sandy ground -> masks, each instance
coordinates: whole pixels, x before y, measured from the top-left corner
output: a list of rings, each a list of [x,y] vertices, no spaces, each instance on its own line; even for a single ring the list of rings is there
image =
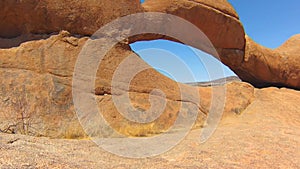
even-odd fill
[[[250,168],[300,168],[300,91],[286,89],[267,88],[269,89],[256,90],[256,100],[240,115],[228,115],[223,118],[218,128],[212,137],[204,144],[199,144],[200,130],[193,130],[180,144],[173,149],[161,155],[149,158],[141,159],[135,159],[123,158],[109,153],[100,148],[90,140],[60,140],[44,138],[39,138],[17,135],[12,135],[0,134],[0,164],[1,168],[160,168],[164,169],[169,168]]]

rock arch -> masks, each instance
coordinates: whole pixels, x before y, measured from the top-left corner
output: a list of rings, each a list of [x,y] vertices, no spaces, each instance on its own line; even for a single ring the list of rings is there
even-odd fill
[[[1,115],[13,110],[15,98],[19,98],[18,88],[25,84],[29,103],[36,103],[29,106],[27,111],[34,114],[33,118],[36,125],[34,130],[35,134],[54,137],[82,136],[82,130],[74,115],[74,108],[72,104],[71,86],[74,67],[78,54],[90,35],[106,23],[118,17],[142,11],[156,11],[168,13],[180,16],[192,22],[206,33],[218,51],[222,62],[228,66],[244,80],[258,86],[277,85],[300,89],[299,78],[299,44],[299,36],[294,37],[281,47],[273,51],[260,46],[245,37],[243,27],[232,7],[224,0],[213,1],[195,0],[148,0],[141,6],[139,1],[127,0],[103,0],[99,1],[89,0],[80,1],[40,0],[5,0],[0,2],[0,41],[4,44],[16,42],[20,45],[15,48],[0,49],[0,77],[5,80],[0,81],[1,85],[0,94]],[[177,90],[178,84],[164,76],[160,75],[154,69],[149,69],[132,82],[133,86],[130,90],[136,99],[136,105],[139,101],[148,99],[147,94],[154,88],[158,86],[166,93],[172,108],[167,110],[166,116],[161,119],[165,126],[154,126],[153,131],[162,131],[171,124],[180,100]],[[114,116],[115,111],[110,99],[110,83],[114,70],[126,55],[134,54],[127,43],[117,45],[108,55],[101,66],[105,72],[97,75],[95,94],[99,98],[112,121],[123,120],[118,116]],[[231,99],[234,107],[227,107],[228,111],[235,110],[241,110],[249,104],[253,96],[253,88],[247,84],[238,85],[232,84],[230,88],[232,93],[236,92],[235,88],[239,88],[239,95],[245,93],[244,100]],[[162,38],[168,38],[155,35],[142,35],[129,39],[129,42]],[[208,105],[205,101],[199,105],[199,114],[205,117]],[[25,43],[29,36],[41,36],[47,35],[51,37]],[[57,35],[51,34],[62,30],[66,30]],[[142,130],[132,134],[144,134]],[[200,89],[205,93],[210,93],[205,89]],[[148,83],[151,76],[152,82]],[[17,36],[21,36],[19,40]]]
[[[269,86],[286,87],[300,89],[300,59],[299,54],[300,38],[299,34],[294,36],[280,47],[278,49],[272,50],[264,47],[256,43],[246,36],[242,25],[237,14],[231,5],[225,0],[210,1],[202,0],[148,0],[143,3],[143,7],[145,11],[151,11],[162,12],[177,15],[189,21],[194,24],[206,34],[219,53],[219,57],[224,64],[228,66],[244,81],[248,82],[257,87],[265,87]]]
[[[297,46],[299,46],[299,36],[295,36],[282,47],[276,50],[267,49],[257,44],[247,37],[245,37],[245,32],[237,14],[231,5],[225,0],[217,0],[213,1],[201,0],[147,0],[141,5],[138,0],[134,1],[130,0],[112,1],[94,1],[90,0],[82,1],[50,1],[27,0],[23,1],[0,1],[0,16],[2,16],[0,23],[0,35],[2,46],[10,43],[14,43],[18,44],[27,39],[35,39],[62,30],[66,30],[75,35],[87,36],[91,35],[100,27],[116,18],[130,14],[140,12],[162,12],[179,16],[191,22],[203,31],[208,37],[218,51],[221,61],[232,69],[241,79],[258,87],[273,86],[290,87],[300,89],[299,58]],[[155,35],[142,35],[132,39],[133,41],[142,40],[150,40],[164,38],[168,38]]]

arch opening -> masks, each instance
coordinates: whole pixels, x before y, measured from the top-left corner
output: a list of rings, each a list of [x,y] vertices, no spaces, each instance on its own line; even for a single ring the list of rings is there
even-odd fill
[[[138,54],[143,60],[155,69],[160,73],[168,77],[177,82],[192,85],[217,85],[225,81],[240,81],[239,77],[227,66],[211,55],[204,52],[200,50],[190,46],[176,42],[168,40],[158,39],[159,40],[142,41],[138,41],[130,44],[130,46],[134,52]],[[220,67],[223,69],[220,72]]]

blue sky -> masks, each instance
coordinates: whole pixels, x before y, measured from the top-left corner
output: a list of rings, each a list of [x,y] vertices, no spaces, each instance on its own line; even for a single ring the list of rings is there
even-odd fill
[[[196,49],[180,44],[174,42],[163,40],[154,40],[156,41],[138,42],[131,44],[132,49],[136,52],[149,64],[165,75],[179,82],[194,82],[214,80],[222,77],[235,75],[227,66],[221,66],[219,62],[212,57],[205,53]],[[228,0],[234,7],[238,14],[247,34],[256,42],[270,48],[275,48],[279,46],[290,37],[295,34],[300,34],[300,0],[287,0],[283,1],[275,0]],[[220,67],[225,68],[221,71]]]
[[[138,42],[131,44],[131,48],[141,56],[143,60],[163,74],[179,82],[185,82],[183,83],[191,82],[208,81],[221,78],[225,76],[230,76],[234,75],[232,71],[210,55],[206,53],[196,49],[179,43],[166,40],[156,40],[152,41]]]
[[[265,46],[270,48],[274,48],[278,47],[293,35],[300,33],[300,0],[237,0],[228,0],[234,7],[238,14],[247,34],[255,41]]]

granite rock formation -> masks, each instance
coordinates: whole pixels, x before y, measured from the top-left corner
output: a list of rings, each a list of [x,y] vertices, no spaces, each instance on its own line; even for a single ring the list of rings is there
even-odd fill
[[[274,86],[284,86],[299,89],[299,66],[297,60],[297,50],[295,46],[300,45],[292,45],[287,48],[294,48],[287,53],[283,50],[271,50],[258,46],[247,37],[245,39],[245,32],[237,14],[231,5],[225,0],[212,1],[194,0],[149,0],[140,5],[138,1],[132,1],[126,0],[116,3],[109,1],[101,1],[97,2],[93,1],[80,2],[62,1],[45,1],[28,0],[24,1],[2,1],[0,17],[2,16],[0,31],[0,46],[5,47],[17,46],[22,42],[34,39],[47,38],[53,34],[65,29],[72,34],[79,36],[92,35],[102,26],[119,17],[140,12],[159,12],[171,14],[184,18],[199,28],[209,39],[218,52],[218,56],[222,62],[228,66],[243,80],[257,87]],[[175,40],[173,38],[157,35],[141,35],[128,40],[132,42],[140,40],[167,39]],[[199,45],[192,44],[193,46],[206,51],[210,51]],[[284,48],[285,50],[292,40],[286,43]],[[259,71],[254,65],[259,64]],[[292,43],[298,43],[294,39]]]
[[[91,0],[79,1],[69,0],[65,1],[55,0],[47,0],[43,1],[35,0],[31,0],[13,1],[5,0],[0,2],[0,39],[5,42],[0,42],[0,46],[3,47],[17,46],[22,42],[34,39],[46,38],[50,36],[51,34],[60,32],[62,30],[66,30],[72,34],[81,36],[86,35],[91,35],[102,26],[119,17],[142,11],[140,4],[138,0],[105,0],[97,1]]]
[[[6,80],[1,82],[1,92],[0,97],[1,131],[6,130],[11,133],[20,133],[41,136],[74,138],[79,137],[86,137],[78,121],[74,109],[72,98],[72,77],[76,60],[84,44],[87,42],[88,38],[79,38],[73,37],[67,32],[64,31],[57,35],[52,36],[48,39],[23,43],[20,47],[0,50],[0,59],[1,77]],[[96,97],[105,117],[118,131],[132,135],[144,135],[163,132],[169,128],[175,121],[181,105],[181,100],[187,102],[191,105],[196,105],[195,111],[199,113],[198,123],[195,125],[202,126],[209,111],[211,94],[212,88],[208,87],[199,88],[177,83],[159,73],[146,64],[130,50],[129,46],[125,44],[119,44],[106,55],[100,65],[95,84],[95,89],[92,94]],[[150,106],[149,97],[153,95],[156,99],[161,100],[159,96],[151,93],[154,89],[159,89],[165,94],[167,101],[166,109],[160,118],[156,122],[141,125],[139,130],[134,126],[138,125],[127,120],[121,115],[115,107],[112,99],[112,95],[119,95],[112,93],[111,88],[114,73],[121,62],[131,54],[133,58],[130,67],[136,67],[144,64],[147,69],[136,75],[132,80],[128,92],[131,99],[131,103],[134,107],[144,111],[148,110]],[[253,99],[253,87],[249,87],[240,83],[228,85],[227,97],[231,98],[225,106],[226,112],[241,113],[236,110],[242,111],[250,104]],[[182,100],[180,90],[184,90],[190,98],[186,100]],[[122,90],[122,79],[119,79],[117,88]],[[201,104],[196,98],[195,91],[199,93]],[[242,97],[237,95],[242,93],[248,93]],[[239,101],[231,96],[241,97]]]
[[[245,56],[243,61],[236,67],[239,77],[243,80],[251,83],[258,87],[274,86],[281,87],[287,87],[292,88],[299,89],[300,85],[300,59],[299,50],[300,40],[299,35],[295,35],[278,48],[273,50],[262,46],[254,42],[251,38],[247,36],[246,39],[247,43],[245,51]]]
[[[277,49],[272,50],[255,43],[246,35],[236,12],[226,0],[148,0],[141,6],[138,0],[84,0],[80,1],[70,0],[63,1],[57,0],[1,0],[0,5],[0,148],[1,153],[0,166],[4,168],[71,168],[94,167],[127,168],[133,166],[139,168],[170,168],[189,168],[197,166],[203,168],[271,168],[275,166],[285,168],[297,168],[300,164],[298,157],[299,137],[299,91],[283,88],[279,89],[274,87],[259,89],[253,87],[273,86],[300,89],[299,35],[294,36]],[[131,50],[129,44],[135,41],[161,39],[177,40],[165,36],[150,34],[142,34],[119,42],[106,53],[98,67],[93,88],[83,93],[95,98],[97,108],[112,128],[118,132],[128,136],[143,137],[157,135],[165,132],[171,128],[178,117],[182,117],[183,126],[179,126],[178,130],[186,127],[184,120],[196,114],[193,130],[181,144],[171,151],[157,157],[138,160],[120,158],[105,152],[91,142],[78,119],[73,100],[72,89],[80,90],[85,85],[73,86],[74,71],[77,60],[86,44],[99,40],[98,46],[90,46],[93,50],[106,45],[108,39],[91,36],[100,27],[119,17],[144,11],[168,13],[181,17],[189,21],[204,32],[215,47],[222,62],[231,68],[245,82],[233,82],[211,86],[192,86],[178,83],[164,76],[149,66]],[[215,105],[213,103],[223,106],[223,118],[216,132],[206,144],[199,145],[199,129],[208,129],[206,121]],[[141,67],[146,68],[133,76],[127,89],[127,73]],[[138,118],[147,122],[139,123],[124,117],[137,113],[142,113]],[[86,123],[96,116],[78,117]],[[124,93],[128,94],[130,102],[122,102]],[[121,63],[125,63],[126,71],[118,71]],[[99,129],[84,128],[96,135]],[[207,51],[203,45],[193,44],[194,47]],[[158,112],[163,114],[157,114],[157,119],[152,120],[153,114]],[[89,70],[91,63],[85,63],[84,67]],[[108,130],[105,136],[115,134]],[[89,123],[93,127],[100,123]],[[65,140],[60,138],[70,138],[76,140]],[[84,70],[78,74],[85,76]],[[165,108],[161,112],[155,108]],[[123,104],[114,104],[119,100]],[[125,62],[129,58],[133,59],[129,62]],[[59,138],[51,139],[41,137]],[[83,138],[88,140],[78,140]]]

